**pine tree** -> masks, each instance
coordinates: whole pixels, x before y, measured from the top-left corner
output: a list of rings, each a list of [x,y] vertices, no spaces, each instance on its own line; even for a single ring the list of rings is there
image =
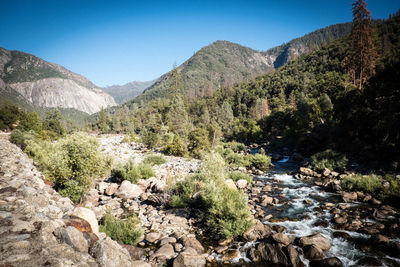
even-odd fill
[[[357,86],[361,90],[368,78],[375,73],[375,60],[377,55],[372,38],[371,29],[371,18],[370,11],[366,8],[367,4],[362,0],[357,0],[352,4],[353,8],[353,26],[351,34],[352,46],[352,52],[349,63],[350,75],[353,81],[353,84]]]
[[[104,108],[102,108],[100,114],[99,127],[102,132],[106,132],[108,130],[107,117],[105,113]]]

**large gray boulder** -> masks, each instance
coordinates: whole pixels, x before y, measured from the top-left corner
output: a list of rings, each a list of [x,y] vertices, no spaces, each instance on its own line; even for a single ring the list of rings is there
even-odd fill
[[[92,255],[96,260],[99,266],[106,267],[132,267],[131,257],[128,251],[122,247],[115,241],[108,237],[104,239],[100,240],[95,243],[91,250]]]
[[[88,222],[90,225],[92,229],[93,233],[98,234],[99,232],[99,228],[97,219],[95,213],[91,210],[87,208],[80,207],[76,207],[78,208],[75,208],[71,215],[82,219]]]
[[[324,251],[328,251],[330,249],[331,245],[330,241],[321,234],[320,233],[316,233],[318,234],[315,234],[307,236],[300,238],[299,242],[299,246],[302,247],[308,246],[309,245],[313,245],[318,248],[319,248]]]
[[[60,236],[67,244],[71,246],[76,250],[80,252],[88,252],[88,243],[81,232],[77,229],[75,227],[69,226],[65,228],[63,228],[60,232]]]
[[[126,180],[124,180],[121,184],[117,191],[115,192],[115,196],[124,199],[130,199],[137,198],[144,192],[141,187],[128,181]]]

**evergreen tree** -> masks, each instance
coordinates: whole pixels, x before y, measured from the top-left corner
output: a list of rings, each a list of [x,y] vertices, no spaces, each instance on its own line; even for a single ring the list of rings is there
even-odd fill
[[[352,4],[353,8],[353,26],[351,34],[352,46],[352,52],[349,63],[350,75],[353,81],[353,84],[357,86],[361,90],[367,79],[375,73],[375,62],[377,55],[372,38],[371,27],[371,18],[370,11],[366,8],[367,4],[362,0],[357,0]]]
[[[25,131],[29,131],[32,130],[38,133],[42,130],[42,123],[40,119],[40,118],[36,112],[30,112],[23,118],[22,118],[18,127],[19,128]]]
[[[98,122],[99,127],[102,132],[106,132],[108,129],[107,118],[106,114],[104,110],[104,108],[102,108],[100,112],[100,116],[99,123]]]

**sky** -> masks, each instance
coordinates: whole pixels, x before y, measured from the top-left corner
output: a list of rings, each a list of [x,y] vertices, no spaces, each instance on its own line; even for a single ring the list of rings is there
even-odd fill
[[[100,87],[134,81],[145,81],[152,80],[171,70],[174,63],[179,65],[192,56],[195,52],[217,40],[228,40],[261,51],[265,50],[329,25],[352,21],[351,0],[343,0],[327,1],[323,0],[293,1],[289,0],[271,1],[236,0],[224,1],[213,0],[191,1],[158,1],[144,0],[140,1],[94,0],[0,0],[0,46],[10,50],[18,50],[33,54],[44,59],[61,65],[72,71],[83,75]],[[383,19],[399,10],[400,0],[365,0],[374,19]]]

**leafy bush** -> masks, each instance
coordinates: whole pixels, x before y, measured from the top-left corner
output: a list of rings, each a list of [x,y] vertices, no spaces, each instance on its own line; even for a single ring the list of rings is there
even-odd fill
[[[240,171],[234,171],[229,173],[229,179],[231,179],[236,182],[237,181],[243,179],[247,181],[249,183],[251,183],[252,179],[250,175],[247,174]]]
[[[312,156],[312,163],[314,167],[317,171],[322,171],[326,168],[336,171],[342,171],[346,168],[348,161],[347,157],[345,155],[330,149],[329,149],[322,152],[317,153]]]
[[[93,183],[93,178],[105,175],[110,170],[111,164],[111,159],[104,156],[98,151],[98,142],[95,137],[90,137],[84,133],[76,133],[60,140],[56,143],[52,143],[48,141],[32,140],[28,140],[25,151],[33,158],[35,162],[55,184],[55,188],[61,195],[70,197],[73,202],[78,202],[81,195],[87,191]]]
[[[100,232],[104,232],[114,240],[125,244],[132,245],[136,245],[142,236],[144,231],[140,228],[140,219],[136,215],[132,215],[125,219],[120,219],[116,218],[109,213],[107,213],[103,218],[99,228]]]
[[[132,132],[128,134],[124,136],[124,137],[121,142],[122,143],[130,143],[135,142],[136,138],[135,134]]]
[[[225,181],[229,176],[226,170],[226,166],[222,157],[217,152],[204,157],[203,163],[197,174],[187,176],[184,180],[177,183],[173,189],[174,195],[170,204],[175,207],[192,207],[200,210],[200,216],[209,229],[215,234],[218,234],[224,237],[234,237],[240,235],[251,226],[250,213],[247,206],[247,198],[242,192],[227,187]]]
[[[146,179],[151,177],[154,176],[154,172],[149,164],[142,163],[138,165],[136,165],[133,159],[130,159],[129,161],[124,164],[120,163],[115,166],[111,171],[111,176],[113,177],[116,182],[121,183],[122,181],[127,180],[131,182],[132,183],[136,183],[141,179]]]
[[[240,167],[244,167],[246,168],[250,166],[251,164],[249,157],[247,157],[244,155],[233,152],[231,149],[229,149],[227,155],[226,153],[225,159],[227,163],[233,166]]]
[[[143,164],[144,163],[148,164],[152,166],[156,165],[160,165],[166,163],[167,161],[163,155],[152,154],[154,155],[149,155],[143,160]]]
[[[189,136],[188,135],[189,142],[188,149],[192,156],[198,158],[199,158],[205,153],[210,151],[211,145],[210,141],[209,140],[209,135],[208,131],[204,128],[197,128],[194,130],[190,131]]]
[[[249,155],[249,161],[250,161],[252,166],[258,169],[263,170],[267,169],[271,163],[271,159],[269,156],[261,154],[256,154],[252,155]]]
[[[36,133],[32,131],[28,132],[24,132],[19,130],[20,129],[14,129],[10,135],[10,141],[18,146],[23,150],[25,149],[29,140],[34,140],[36,137]]]
[[[160,139],[158,134],[151,131],[147,131],[145,135],[142,138],[142,142],[149,148],[155,148],[158,144]]]
[[[166,155],[180,156],[182,156],[181,157],[186,155],[188,151],[187,152],[187,147],[186,145],[179,136],[180,135],[176,135],[174,138],[173,142],[170,144],[169,144],[163,148],[163,153],[168,154]]]
[[[228,142],[223,144],[226,149],[230,149],[234,152],[246,151],[246,146],[242,143],[234,141],[230,142]]]
[[[382,181],[380,177],[376,175],[370,175],[355,174],[348,176],[344,177],[341,181],[341,184],[342,188],[349,191],[354,190],[361,190],[372,194],[377,192],[378,190],[382,189]]]

